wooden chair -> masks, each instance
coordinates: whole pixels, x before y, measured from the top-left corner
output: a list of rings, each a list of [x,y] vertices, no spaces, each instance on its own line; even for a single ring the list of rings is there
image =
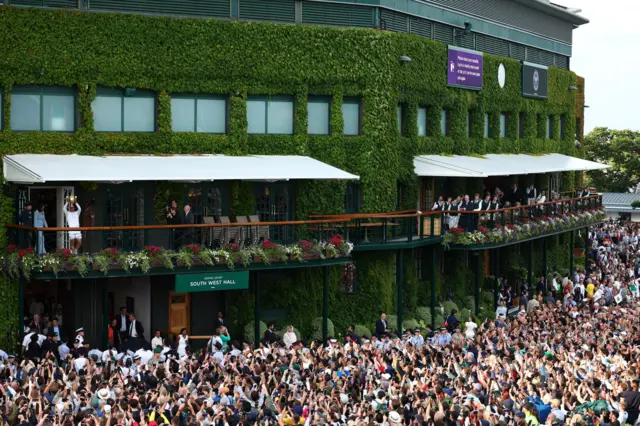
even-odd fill
[[[225,243],[228,243],[232,241],[239,244],[240,228],[238,227],[223,227],[226,238],[225,239]],[[220,216],[220,223],[225,224],[231,224],[230,220],[228,216]]]
[[[244,227],[244,226],[239,228],[240,230],[240,241],[245,242],[247,238],[251,238],[252,237],[251,228],[249,227]],[[249,223],[247,216],[236,216],[236,222],[239,223]]]
[[[254,228],[254,237],[255,243],[259,242],[261,239],[265,241],[269,239],[269,226],[258,226]],[[260,223],[261,221],[257,215],[251,215],[248,220],[252,223]]]
[[[221,248],[224,244],[224,237],[223,228],[219,227],[206,228],[208,232],[203,232],[201,237],[203,245],[208,246],[213,246],[214,241],[215,243],[216,241]],[[216,223],[215,217],[211,216],[203,216],[203,224],[212,224]]]

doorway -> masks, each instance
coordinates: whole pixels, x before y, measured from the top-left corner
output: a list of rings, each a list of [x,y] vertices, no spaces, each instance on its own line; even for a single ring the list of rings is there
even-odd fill
[[[261,222],[281,222],[290,220],[291,204],[291,193],[289,185],[281,183],[266,183],[256,185],[255,190],[255,210]],[[283,225],[275,225],[270,227],[269,231],[271,240],[278,241],[287,241],[293,238],[293,230]]]
[[[38,209],[40,205],[45,205],[44,212],[48,227],[57,227],[59,228],[68,227],[63,210],[67,197],[74,195],[74,187],[68,186],[50,187],[46,186],[42,187],[37,186],[35,187],[29,187],[28,199],[33,203],[34,209]],[[59,231],[57,232],[43,232],[44,237],[45,251],[54,251],[60,248],[69,248],[68,232]]]
[[[189,334],[190,332],[190,293],[181,293],[169,292],[169,332],[176,336],[179,334],[182,328],[186,328]]]

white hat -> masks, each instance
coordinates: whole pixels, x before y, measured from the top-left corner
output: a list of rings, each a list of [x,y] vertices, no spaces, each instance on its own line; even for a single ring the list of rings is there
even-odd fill
[[[103,410],[105,414],[109,414],[111,411],[111,406],[107,404],[108,405],[104,405]]]
[[[104,400],[108,399],[110,397],[110,393],[108,389],[104,388],[99,390],[98,390],[96,394],[99,399]]]
[[[400,415],[395,411],[393,411],[389,413],[389,420],[394,423],[401,423],[402,420]]]
[[[75,330],[77,331],[74,332],[79,333],[84,331],[83,327],[81,327]]]
[[[390,380],[391,376],[390,374],[386,373],[385,373],[381,375],[382,378],[386,380]]]

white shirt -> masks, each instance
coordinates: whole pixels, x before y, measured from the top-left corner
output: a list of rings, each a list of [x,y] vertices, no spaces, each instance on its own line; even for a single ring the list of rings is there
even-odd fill
[[[120,314],[121,318],[121,326],[120,331],[125,332],[126,332],[126,327],[127,319],[126,314]]]
[[[70,350],[66,344],[67,343],[63,343],[58,347],[58,351],[61,359],[63,359],[69,354]]]
[[[76,372],[78,372],[82,369],[84,369],[87,363],[87,359],[83,357],[79,358],[78,358],[74,361],[74,365]]]
[[[156,337],[154,337],[151,342],[151,346],[154,350],[157,347],[163,347],[164,345],[164,341],[162,337],[158,336]]]
[[[138,337],[135,325],[136,321],[137,320],[133,320],[130,325],[130,336],[133,337]]]
[[[64,214],[65,214],[69,229],[70,228],[76,228],[80,227],[79,219],[80,217],[81,209],[80,205],[76,203],[77,210],[72,212],[68,210],[68,203],[65,203],[63,210]]]
[[[84,340],[83,336],[79,335],[77,335],[75,339],[79,341],[79,346],[82,346],[84,341]]]
[[[283,337],[283,342],[284,342],[287,349],[291,347],[297,340],[297,335],[293,332],[286,332]]]

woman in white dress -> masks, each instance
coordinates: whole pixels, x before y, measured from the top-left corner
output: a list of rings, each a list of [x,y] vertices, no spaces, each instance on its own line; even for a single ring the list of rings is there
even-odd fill
[[[465,324],[465,337],[468,339],[474,339],[475,335],[475,330],[477,327],[477,325],[474,320],[472,316],[470,316]]]
[[[183,357],[186,353],[186,347],[188,346],[189,342],[189,338],[187,334],[187,330],[186,328],[182,328],[180,334],[178,335],[177,342],[177,351],[180,357]]]

